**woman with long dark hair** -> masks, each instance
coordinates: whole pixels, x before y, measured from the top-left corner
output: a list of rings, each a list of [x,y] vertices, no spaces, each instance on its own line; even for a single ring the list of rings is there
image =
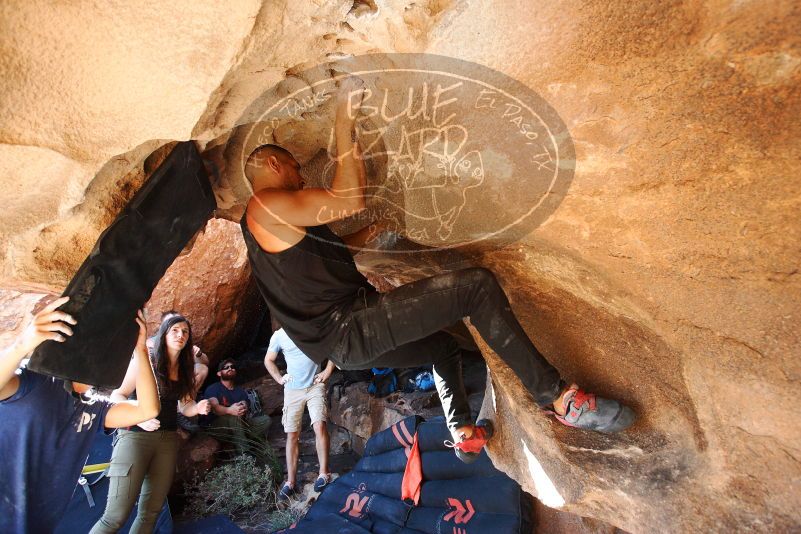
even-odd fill
[[[178,447],[177,422],[178,409],[187,417],[208,413],[209,405],[207,399],[196,403],[193,399],[195,390],[191,327],[186,318],[177,314],[164,321],[159,328],[154,346],[150,353],[159,389],[161,409],[157,418],[149,420],[127,430],[120,430],[115,443],[109,470],[110,487],[104,516],[91,529],[92,534],[117,532],[126,522],[136,500],[140,496],[137,516],[131,528],[130,533],[151,533],[173,480]],[[111,394],[113,400],[135,396],[136,361],[132,360],[122,385]]]

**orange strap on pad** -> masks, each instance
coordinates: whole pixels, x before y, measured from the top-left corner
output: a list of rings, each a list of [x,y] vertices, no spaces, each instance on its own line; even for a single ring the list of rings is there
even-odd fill
[[[402,482],[402,490],[401,497],[404,502],[411,504],[418,505],[420,499],[421,487],[423,479],[422,468],[422,461],[418,441],[418,433],[415,431],[412,447],[407,459],[407,461]]]

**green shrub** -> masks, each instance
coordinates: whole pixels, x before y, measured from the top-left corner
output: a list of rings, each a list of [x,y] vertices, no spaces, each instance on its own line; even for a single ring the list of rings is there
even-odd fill
[[[271,531],[283,530],[289,527],[294,523],[300,520],[305,514],[305,509],[301,506],[290,506],[290,507],[282,510],[278,510],[270,513],[268,517],[269,527]]]
[[[251,455],[239,455],[232,460],[209,471],[203,480],[196,477],[185,485],[185,493],[188,499],[186,511],[188,515],[196,517],[218,514],[225,514],[229,515],[258,506],[273,507],[276,502],[276,480],[272,469],[268,466],[260,466]]]
[[[279,482],[283,472],[274,450],[270,444],[264,439],[258,439],[248,436],[247,432],[244,436],[237,436],[223,429],[207,428],[204,433],[220,442],[221,446],[220,451],[232,454],[239,450],[243,450],[254,457],[259,465],[267,466],[272,472],[272,476]]]

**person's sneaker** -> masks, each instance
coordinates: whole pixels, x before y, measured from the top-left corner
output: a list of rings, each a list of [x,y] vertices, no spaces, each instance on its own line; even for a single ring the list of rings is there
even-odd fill
[[[562,400],[566,410],[564,417],[554,412],[556,419],[568,426],[608,433],[619,432],[629,427],[635,421],[636,416],[633,410],[617,401],[600,397],[594,394],[583,391],[573,384]]]
[[[448,441],[444,442],[446,446],[453,448],[456,455],[461,461],[468,464],[474,462],[479,456],[483,448],[494,433],[494,428],[492,422],[486,419],[482,419],[477,422],[473,429],[473,435],[469,438],[464,438],[455,443]]]
[[[327,473],[319,476],[315,481],[314,486],[314,491],[319,493],[331,482],[332,478],[331,474]]]
[[[284,484],[278,494],[278,502],[286,502],[296,497],[297,493],[295,489],[288,484]]]

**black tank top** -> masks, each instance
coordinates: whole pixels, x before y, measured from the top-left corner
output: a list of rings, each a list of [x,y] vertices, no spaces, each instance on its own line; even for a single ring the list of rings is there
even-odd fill
[[[253,273],[260,291],[267,303],[271,313],[280,323],[294,343],[310,358],[318,364],[330,356],[339,338],[339,327],[343,319],[349,312],[360,289],[370,292],[375,291],[364,276],[357,270],[352,256],[341,239],[325,225],[306,228],[306,234],[298,243],[286,250],[276,253],[268,253],[262,249],[247,227],[246,214],[240,222]]]
[[[156,378],[158,389],[160,405],[160,410],[157,418],[160,422],[159,431],[175,431],[178,429],[177,418],[177,404],[179,397],[177,393],[178,389],[178,381],[166,380],[161,377],[156,372]],[[153,349],[148,350],[153,369],[157,369]],[[147,432],[137,426],[131,426],[129,430],[140,432]],[[137,400],[136,389],[128,398],[132,400]]]

